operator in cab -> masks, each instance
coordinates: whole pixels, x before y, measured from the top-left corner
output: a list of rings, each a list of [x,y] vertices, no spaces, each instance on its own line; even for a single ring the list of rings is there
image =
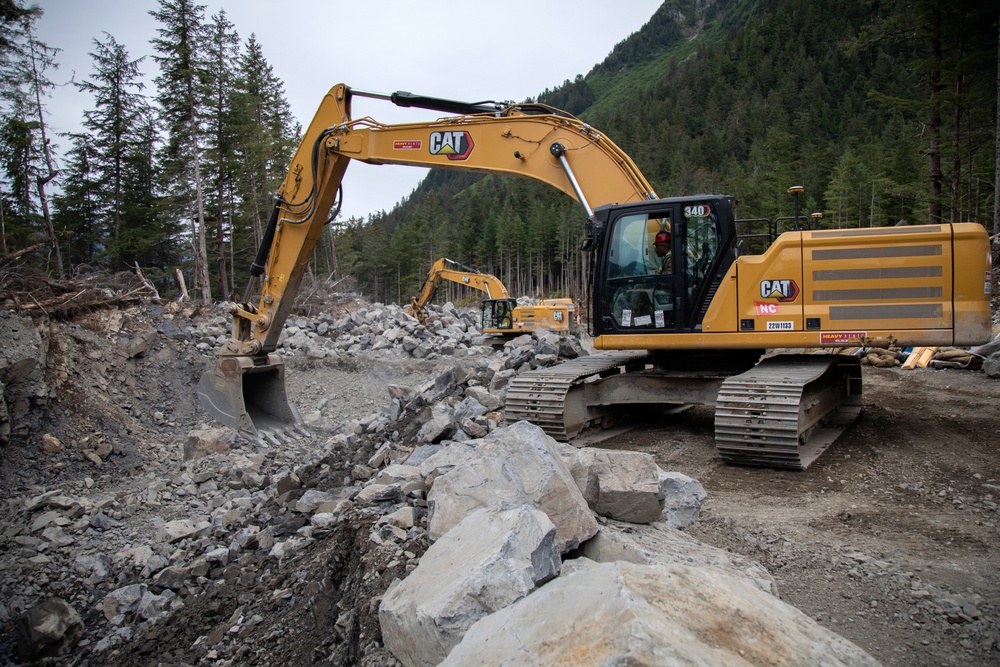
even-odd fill
[[[673,273],[672,272],[671,236],[669,231],[663,230],[656,234],[654,241],[654,247],[655,253],[658,258],[658,264],[657,273],[661,275]]]

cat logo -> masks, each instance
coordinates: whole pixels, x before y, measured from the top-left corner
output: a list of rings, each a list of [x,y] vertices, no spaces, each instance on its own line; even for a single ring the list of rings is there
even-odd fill
[[[760,296],[763,298],[774,298],[780,302],[788,302],[795,301],[799,293],[799,289],[796,283],[792,280],[762,280],[760,284]]]
[[[467,159],[474,148],[474,143],[470,132],[457,130],[451,131],[435,131],[430,134],[429,143],[429,152],[433,155],[446,155],[449,160],[458,161]]]

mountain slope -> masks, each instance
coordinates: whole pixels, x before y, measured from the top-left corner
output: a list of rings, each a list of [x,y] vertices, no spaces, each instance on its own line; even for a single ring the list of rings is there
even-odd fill
[[[935,0],[878,2],[846,0],[835,5],[804,0],[668,0],[641,29],[619,44],[590,73],[539,94],[539,101],[570,111],[606,134],[635,160],[661,197],[708,191],[732,193],[741,200],[741,215],[773,217],[792,213],[788,186],[804,185],[803,210],[824,212],[826,225],[847,226],[926,222],[940,210],[945,219],[986,219],[992,200],[981,184],[992,183],[996,104],[995,73],[997,8],[960,0],[943,12]],[[586,298],[585,268],[578,249],[584,221],[575,202],[540,185],[512,179],[432,172],[410,199],[369,226],[357,226],[346,233],[343,243],[355,251],[356,262],[350,267],[372,298],[387,300],[415,292],[432,260],[443,255],[499,275],[515,294],[567,293]],[[379,237],[377,257],[365,250],[374,234]]]

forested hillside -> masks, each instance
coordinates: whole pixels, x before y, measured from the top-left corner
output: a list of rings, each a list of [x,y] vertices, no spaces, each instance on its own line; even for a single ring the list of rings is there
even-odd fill
[[[537,100],[568,110],[608,135],[636,161],[661,197],[719,191],[738,196],[742,217],[774,217],[793,213],[789,186],[804,185],[803,213],[823,212],[822,225],[840,227],[976,220],[993,229],[996,118],[997,6],[968,0],[911,2],[856,0],[828,3],[805,0],[668,0],[642,29],[621,43],[586,75],[541,93]],[[340,272],[355,275],[373,299],[394,301],[416,292],[432,261],[441,255],[499,276],[515,295],[568,294],[587,297],[580,248],[585,219],[577,203],[547,187],[513,178],[432,172],[408,202],[368,221],[349,221],[340,230],[336,246]]]
[[[738,196],[742,217],[777,217],[793,212],[788,186],[803,185],[802,212],[822,212],[822,225],[841,227],[976,220],[995,231],[998,5],[971,0],[667,0],[642,28],[616,46],[603,62],[531,99],[566,110],[601,130],[633,158],[661,197],[712,191]],[[178,293],[183,275],[192,296],[207,304],[242,291],[253,254],[300,131],[259,42],[241,35],[223,11],[210,17],[194,0],[160,0],[151,12],[159,26],[152,61],[134,58],[107,32],[94,40],[93,70],[74,84],[95,98],[80,134],[57,138],[66,154],[55,156],[39,103],[54,85],[47,74],[56,63],[56,51],[36,38],[34,25],[41,13],[21,0],[0,0],[0,233],[4,263],[15,256],[59,278],[90,269],[142,271],[166,295]],[[368,299],[400,303],[416,293],[432,261],[443,256],[499,276],[515,296],[567,295],[586,301],[586,256],[579,251],[585,220],[579,204],[553,189],[514,178],[432,171],[413,195],[390,212],[336,221],[324,229],[311,269],[317,275],[337,280],[350,277]],[[142,73],[155,73],[154,90],[144,90]],[[572,33],[566,33],[558,48],[572,48]],[[464,99],[460,88],[448,96]]]

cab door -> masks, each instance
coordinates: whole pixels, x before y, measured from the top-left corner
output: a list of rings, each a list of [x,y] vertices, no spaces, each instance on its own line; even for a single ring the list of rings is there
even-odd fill
[[[598,335],[682,332],[699,330],[707,301],[711,297],[713,278],[718,272],[722,245],[719,222],[712,201],[685,198],[632,204],[601,211],[608,215],[598,260],[595,296],[595,331]],[[654,239],[661,230],[671,234],[670,258],[664,271],[664,259],[655,254]]]

